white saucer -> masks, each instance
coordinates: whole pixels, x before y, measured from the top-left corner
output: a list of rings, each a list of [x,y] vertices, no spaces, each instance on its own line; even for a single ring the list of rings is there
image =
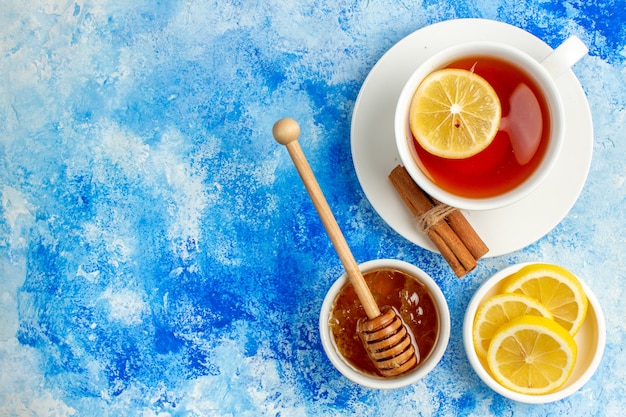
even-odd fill
[[[521,29],[504,23],[481,19],[458,19],[435,24],[419,30],[404,38],[385,53],[372,69],[363,84],[354,107],[351,130],[351,150],[357,176],[366,196],[376,211],[391,228],[410,241],[426,249],[437,252],[436,248],[423,232],[419,230],[414,219],[387,177],[393,168],[401,163],[395,144],[393,126],[396,103],[403,86],[415,68],[425,59],[439,50],[462,41],[486,40],[504,42],[516,46],[540,61],[551,52],[552,48],[533,35]],[[524,200],[501,209],[486,211],[472,211],[464,213],[489,248],[488,257],[506,254],[520,249],[538,240],[551,230],[565,217],[576,201],[584,185],[591,163],[593,143],[593,130],[590,110],[583,90],[574,73],[570,70],[556,81],[562,95],[566,116],[565,141],[560,158],[549,177],[540,187]]]

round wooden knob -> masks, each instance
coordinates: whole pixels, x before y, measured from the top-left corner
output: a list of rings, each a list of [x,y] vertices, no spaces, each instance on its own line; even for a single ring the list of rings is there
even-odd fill
[[[274,137],[277,142],[283,145],[286,145],[291,142],[297,140],[300,134],[300,128],[298,122],[291,118],[284,118],[279,120],[274,124],[272,132]]]

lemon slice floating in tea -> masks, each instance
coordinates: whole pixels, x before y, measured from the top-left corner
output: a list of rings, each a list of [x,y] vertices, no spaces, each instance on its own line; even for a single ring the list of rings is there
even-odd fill
[[[562,326],[574,336],[583,324],[588,308],[588,300],[583,288],[577,277],[566,269],[555,264],[529,264],[503,280],[502,291],[520,293],[533,297],[546,307],[552,314],[556,322]]]
[[[517,293],[508,293],[504,294],[498,294],[489,298],[481,305],[476,314],[473,327],[473,339],[475,348],[478,355],[483,358],[487,356],[489,345],[494,335],[501,326],[509,322],[515,318],[527,315],[541,316],[552,319],[553,317],[549,310],[535,299],[525,295]]]
[[[483,150],[493,141],[499,128],[501,117],[501,107],[499,99],[493,87],[482,77],[470,71],[461,69],[446,68],[432,72],[419,85],[413,97],[409,110],[410,128],[416,140],[429,153],[448,159],[459,159],[471,157]]]
[[[547,318],[535,316],[521,316],[502,326],[495,334],[489,346],[487,361],[495,379],[506,388],[525,394],[538,395],[545,394],[555,391],[563,385],[571,374],[575,364],[577,355],[577,346],[570,333],[554,321]]]

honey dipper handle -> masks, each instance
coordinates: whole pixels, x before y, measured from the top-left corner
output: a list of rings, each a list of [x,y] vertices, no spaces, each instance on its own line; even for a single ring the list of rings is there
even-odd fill
[[[276,141],[286,147],[306,188],[324,226],[345,269],[349,279],[369,319],[377,318],[381,313],[369,289],[329,206],[317,181],[297,140],[300,133],[299,125],[294,119],[284,118],[276,122],[273,128],[273,134]]]

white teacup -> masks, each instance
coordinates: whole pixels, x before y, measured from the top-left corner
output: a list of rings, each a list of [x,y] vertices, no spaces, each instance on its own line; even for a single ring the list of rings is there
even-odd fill
[[[539,61],[513,46],[495,42],[470,42],[453,46],[439,52],[425,61],[415,70],[406,83],[399,97],[395,114],[394,126],[396,143],[402,163],[416,183],[426,192],[437,200],[457,208],[471,210],[487,210],[500,208],[514,203],[527,196],[540,185],[548,175],[558,159],[564,138],[564,128],[565,118],[561,96],[555,81],[587,53],[588,49],[579,38],[573,36],[568,39],[543,60]],[[535,84],[546,103],[550,129],[544,154],[534,171],[520,184],[499,194],[486,197],[468,197],[442,188],[437,184],[422,170],[417,162],[418,158],[409,124],[409,109],[415,91],[425,77],[433,71],[443,68],[458,60],[471,57],[491,57],[508,62],[526,74]],[[505,125],[504,113],[501,128]]]

